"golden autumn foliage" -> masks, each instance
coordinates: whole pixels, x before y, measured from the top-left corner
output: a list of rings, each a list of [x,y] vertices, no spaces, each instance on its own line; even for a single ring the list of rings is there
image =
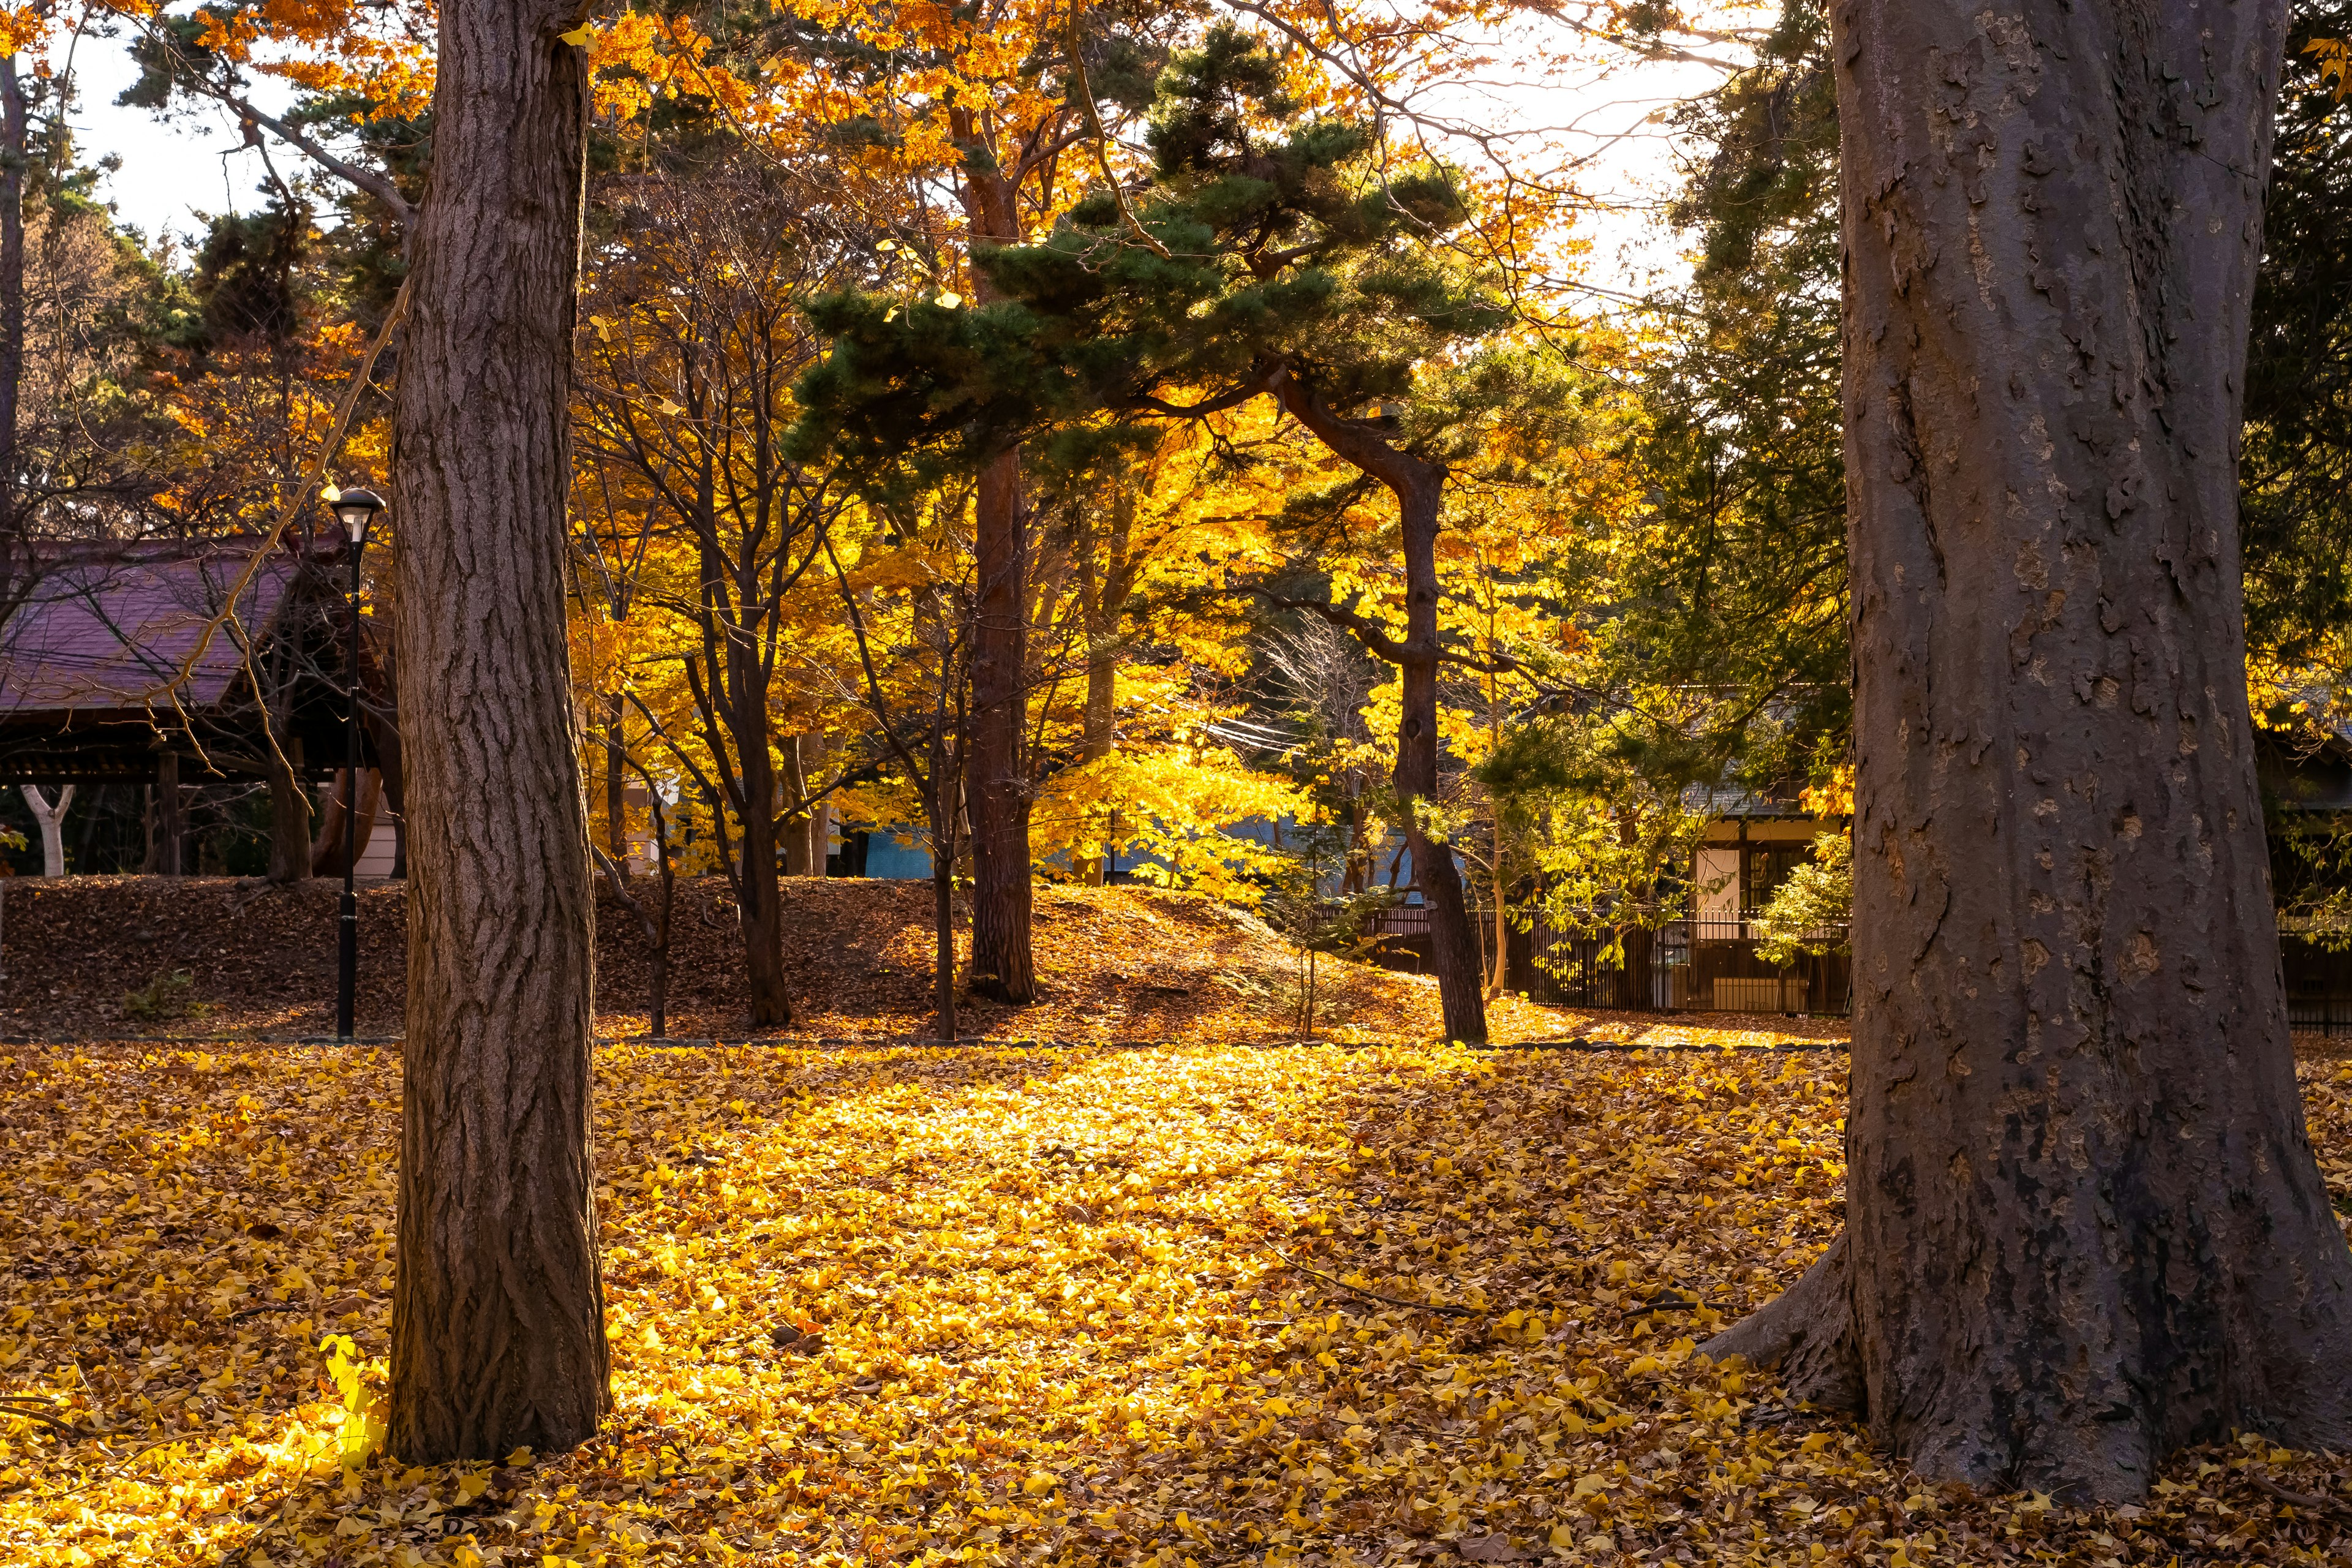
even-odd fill
[[[604,1050],[598,1064],[596,1146],[616,1407],[597,1438],[571,1456],[415,1469],[379,1447],[399,1065],[392,1052],[89,1047],[0,1054],[0,1124],[17,1156],[0,1209],[10,1286],[0,1326],[0,1558],[29,1563],[619,1564],[646,1563],[1321,1564],[1407,1563],[1985,1564],[2342,1561],[2352,1465],[2249,1439],[2177,1456],[2144,1507],[2072,1510],[2046,1498],[1919,1489],[1840,1423],[1788,1408],[1768,1377],[1705,1363],[1693,1341],[1784,1287],[1828,1239],[1838,1214],[1842,1057],[1834,1052],[1478,1053],[1443,1049]],[[2340,1151],[2352,1126],[2352,1070],[2316,1064],[2305,1085],[2320,1146]],[[2352,1163],[2323,1162],[2343,1202]]]

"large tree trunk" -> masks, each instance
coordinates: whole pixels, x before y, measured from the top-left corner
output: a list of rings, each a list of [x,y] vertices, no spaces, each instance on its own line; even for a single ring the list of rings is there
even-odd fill
[[[975,989],[1000,1001],[1026,1005],[1036,996],[1031,938],[1032,897],[1029,828],[1031,807],[1023,744],[1025,718],[1026,539],[1019,500],[1018,454],[1008,453],[983,471],[977,488],[975,537],[977,584],[973,613],[971,781],[967,793],[972,828],[972,983]]]
[[[2166,1451],[2248,1427],[2304,1448],[2352,1445],[2352,1260],[2310,1152],[2293,1069],[2247,710],[2234,472],[2243,365],[2284,6],[1861,0],[1834,9],[1848,260],[1844,366],[1858,753],[1853,1064],[1845,1236],[1790,1293],[1707,1347],[1780,1362],[1793,1393],[1861,1406],[1875,1437],[1922,1475],[2096,1500],[2139,1497]]]
[[[997,457],[979,476],[974,502],[975,591],[971,640],[971,767],[965,794],[971,818],[972,870],[972,983],[975,990],[1001,1001],[1024,1005],[1035,999],[1032,931],[1031,804],[1025,757],[1028,542],[1020,491],[1021,456],[1017,447]],[[1013,182],[982,160],[990,156],[967,115],[954,121],[971,152],[961,194],[973,245],[1017,245],[1022,235]],[[989,274],[973,267],[971,284],[976,304],[994,303],[1003,295]]]
[[[415,273],[395,422],[396,631],[411,862],[406,1027],[389,1447],[411,1463],[499,1458],[518,1446],[561,1452],[593,1436],[608,1399],[590,1144],[593,919],[585,804],[565,644],[567,415],[583,201],[587,85],[584,50],[558,37],[582,20],[585,0],[442,0],[432,169],[415,242]]]

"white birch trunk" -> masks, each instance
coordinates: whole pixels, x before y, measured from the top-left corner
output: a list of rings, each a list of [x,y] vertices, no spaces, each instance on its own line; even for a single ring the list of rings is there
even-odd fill
[[[57,878],[67,874],[62,838],[63,819],[74,798],[78,785],[63,785],[53,806],[36,785],[27,784],[21,786],[21,792],[41,829],[45,877]]]

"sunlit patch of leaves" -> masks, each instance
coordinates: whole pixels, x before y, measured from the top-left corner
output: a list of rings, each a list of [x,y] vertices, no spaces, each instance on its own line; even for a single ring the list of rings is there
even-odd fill
[[[414,1468],[380,1451],[398,1063],[384,1051],[159,1052],[95,1047],[0,1052],[0,1134],[18,1158],[0,1205],[0,1252],[11,1269],[0,1333],[0,1560],[35,1562],[516,1564],[727,1562],[1240,1564],[1535,1562],[1941,1563],[2337,1562],[2352,1544],[2352,1466],[2244,1441],[2177,1458],[2145,1507],[2097,1510],[1916,1485],[1844,1424],[1790,1407],[1768,1377],[1706,1363],[1693,1342],[1783,1288],[1828,1241],[1838,1215],[1843,1057],[1834,1052],[1513,1053],[1382,1049],[604,1051],[596,1129],[616,1411],[596,1440],[571,1455]],[[2352,1072],[2320,1066],[2308,1086],[2315,1138],[2339,1195],[2352,1176]]]

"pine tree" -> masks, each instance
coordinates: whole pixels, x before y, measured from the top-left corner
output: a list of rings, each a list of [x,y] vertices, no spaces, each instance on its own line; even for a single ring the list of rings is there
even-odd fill
[[[1397,508],[1405,605],[1403,636],[1392,636],[1362,605],[1307,604],[1399,668],[1403,688],[1395,775],[1418,882],[1428,905],[1448,1037],[1483,1041],[1486,1031],[1477,948],[1457,867],[1428,825],[1441,761],[1435,701],[1441,664],[1465,660],[1441,642],[1436,547],[1449,466],[1463,459],[1494,402],[1528,395],[1533,383],[1477,353],[1512,321],[1498,288],[1443,247],[1474,216],[1460,179],[1444,166],[1395,166],[1368,122],[1310,112],[1286,89],[1284,64],[1240,29],[1223,25],[1162,74],[1148,134],[1152,164],[1137,188],[1095,192],[1041,243],[975,252],[995,301],[977,310],[855,293],[816,302],[812,314],[835,339],[829,360],[803,381],[802,443],[827,443],[883,488],[957,471],[980,476],[1017,443],[1075,431],[1089,421],[1201,420],[1269,397],[1356,474],[1358,491],[1386,489]]]

